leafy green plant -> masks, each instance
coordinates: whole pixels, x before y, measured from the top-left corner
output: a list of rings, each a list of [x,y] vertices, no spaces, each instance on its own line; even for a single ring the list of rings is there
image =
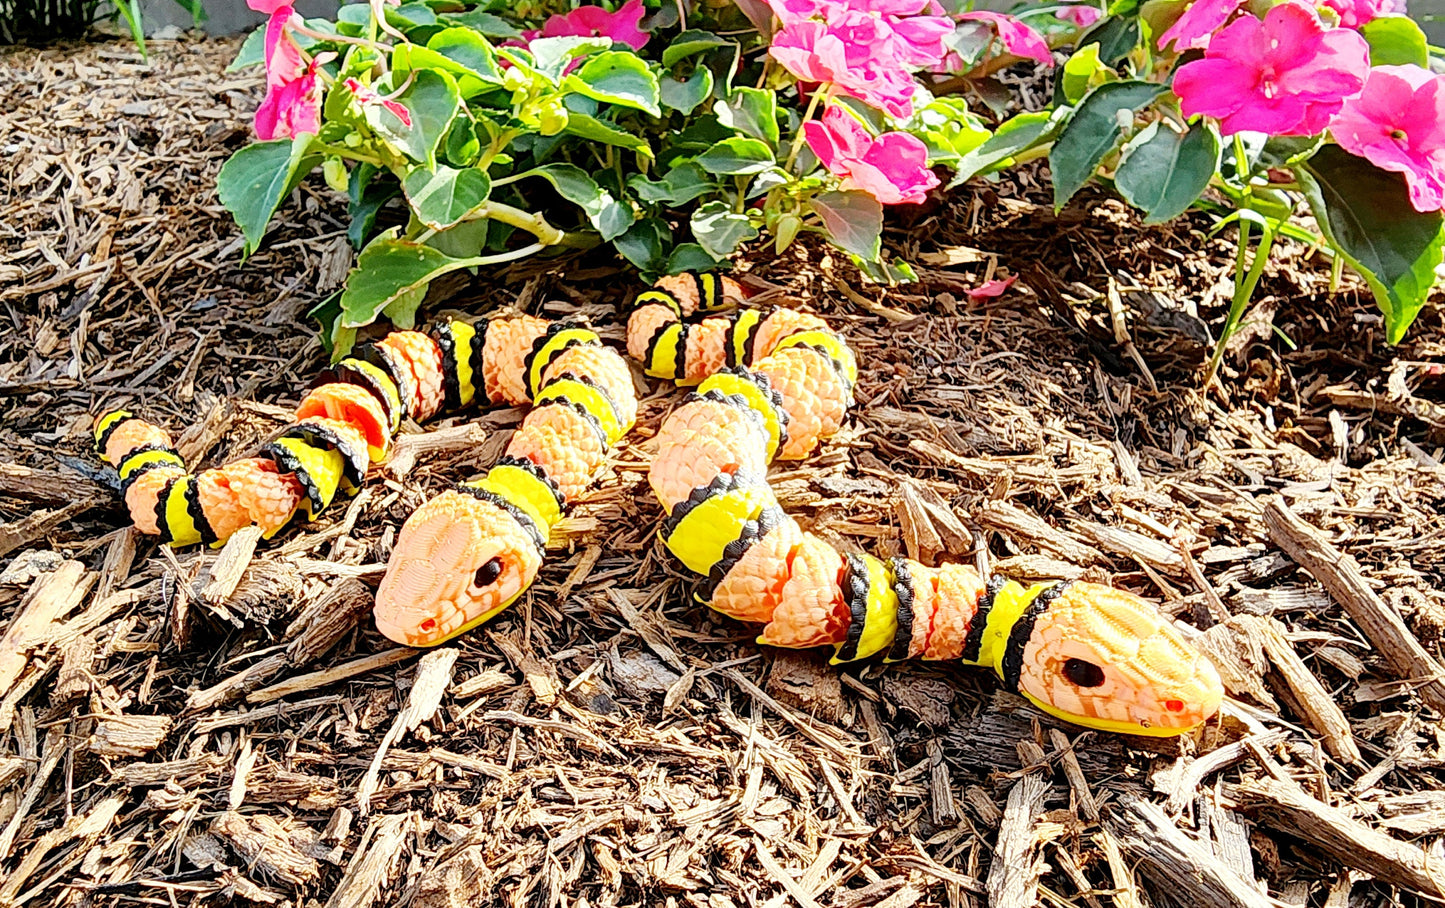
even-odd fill
[[[1429,297],[1445,248],[1445,162],[1429,145],[1445,128],[1398,98],[1445,96],[1445,79],[1428,72],[1429,49],[1413,21],[1387,12],[1392,0],[1327,0],[1319,10],[1298,0],[1246,5],[1242,0],[1117,0],[1109,7],[1030,0],[1007,14],[977,11],[955,0],[756,0],[663,3],[650,14],[635,0],[616,9],[562,6],[560,0],[476,6],[454,0],[346,5],[333,20],[302,20],[284,0],[248,0],[272,20],[246,42],[233,68],[266,61],[268,92],[255,120],[260,142],[239,150],[221,171],[219,193],[255,251],[280,201],[315,167],[349,200],[349,236],[360,252],[343,292],[315,312],[336,355],[346,352],[356,330],[383,316],[406,327],[434,279],[464,269],[607,243],[646,277],[719,266],[744,243],[767,237],[780,252],[806,232],[826,238],[878,282],[910,279],[908,263],[887,259],[880,242],[885,206],[919,202],[951,170],[950,185],[1047,157],[1058,209],[1091,182],[1110,188],[1155,224],[1203,207],[1240,235],[1234,297],[1208,372],[1244,314],[1277,236],[1306,236],[1363,275],[1383,313],[1388,341],[1396,343]],[[964,99],[976,99],[1003,117],[1010,108],[997,72],[1029,59],[1056,69],[1050,108],[1012,114],[991,130]],[[1317,235],[1296,218],[1314,216]]]

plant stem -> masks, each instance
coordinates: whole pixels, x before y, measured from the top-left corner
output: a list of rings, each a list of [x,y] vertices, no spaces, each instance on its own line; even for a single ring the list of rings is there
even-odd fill
[[[1275,238],[1275,230],[1268,224],[1262,226],[1260,243],[1249,269],[1245,272],[1244,263],[1248,250],[1250,221],[1241,219],[1239,225],[1239,237],[1235,271],[1235,287],[1230,310],[1209,363],[1204,384],[1206,388],[1214,379],[1228,340],[1237,329],[1247,306],[1260,280]]]
[[[351,44],[368,48],[389,51],[393,49],[392,45],[377,41],[337,34],[330,34],[314,30],[306,26],[292,24],[291,28],[298,33],[310,37],[319,41]]]
[[[473,216],[468,216],[468,220],[489,218],[529,232],[536,236],[542,245],[555,245],[561,243],[567,237],[565,232],[549,224],[542,215],[530,213],[502,203],[488,201],[478,208]]]
[[[326,144],[317,143],[314,147],[326,154],[373,165],[379,168],[385,168],[385,164],[377,157],[342,147]]]
[[[1248,192],[1250,176],[1244,144],[1240,133],[1235,133],[1233,137],[1233,144],[1236,173],[1241,188]]]
[[[1329,290],[1331,296],[1337,295],[1344,265],[1344,260],[1342,255],[1337,253],[1332,257]]]
[[[783,170],[790,172],[801,149],[804,139],[804,126],[811,120],[821,101],[825,100],[824,95],[831,95],[833,87],[830,82],[825,91],[821,86],[814,91],[794,139]]]

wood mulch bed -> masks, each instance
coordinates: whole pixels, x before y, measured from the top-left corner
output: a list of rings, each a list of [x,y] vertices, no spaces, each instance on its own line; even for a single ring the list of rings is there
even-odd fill
[[[303,315],[349,268],[343,204],[316,179],[301,187],[252,259],[213,193],[218,166],[245,141],[260,82],[253,73],[223,74],[235,41],[157,45],[147,66],[123,43],[3,53],[0,65],[0,567],[0,904],[530,905],[812,906],[1414,906],[1445,899],[1445,684],[1438,659],[1445,626],[1445,330],[1437,307],[1393,350],[1355,280],[1330,293],[1328,260],[1296,243],[1278,253],[1216,387],[1200,392],[1201,360],[1228,304],[1231,239],[1207,237],[1208,218],[1148,229],[1101,194],[1054,215],[1037,172],[967,187],[944,204],[904,215],[888,241],[919,266],[921,282],[885,292],[815,245],[749,256],[745,277],[771,299],[816,307],[850,336],[863,367],[854,419],[818,458],[776,471],[775,488],[803,523],[845,549],[964,560],[1021,578],[1099,578],[1161,601],[1217,661],[1233,695],[1223,716],[1187,740],[1130,740],[1060,726],[1001,691],[986,673],[931,663],[830,669],[821,656],[760,649],[745,628],[702,610],[654,540],[659,514],[644,481],[650,438],[677,394],[648,382],[641,422],[598,487],[565,523],[537,586],[507,615],[431,653],[395,648],[373,630],[367,610],[398,524],[431,493],[482,470],[501,450],[516,413],[455,417],[412,431],[354,502],[268,543],[244,534],[219,551],[167,551],[134,533],[87,444],[90,419],[102,406],[133,404],[179,432],[192,463],[213,464],[248,452],[277,430],[325,359]],[[497,305],[588,317],[615,340],[635,280],[606,259],[516,265],[429,307],[481,315]],[[1020,278],[1002,298],[973,300],[967,291],[1006,273]]]

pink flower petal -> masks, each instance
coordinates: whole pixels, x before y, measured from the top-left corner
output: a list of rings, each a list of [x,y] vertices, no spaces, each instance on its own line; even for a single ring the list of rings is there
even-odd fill
[[[994,279],[985,282],[976,288],[967,291],[968,296],[974,299],[995,298],[1000,296],[1017,280],[1017,276],[1013,275],[1003,280]]]
[[[1405,177],[1413,207],[1422,212],[1445,208],[1445,79],[1417,66],[1380,66],[1372,70],[1359,97],[1347,99],[1329,127],[1334,140],[1347,151],[1364,158],[1384,170],[1401,173]]]
[[[247,6],[252,10],[266,14],[268,16],[283,8],[288,8],[292,5],[289,0],[247,0]]]
[[[1202,49],[1209,46],[1211,37],[1238,9],[1243,0],[1196,0],[1188,6],[1180,17],[1158,40],[1158,46],[1162,49],[1173,43],[1177,52],[1188,49]]]
[[[824,167],[840,179],[842,188],[865,191],[884,204],[919,203],[925,200],[927,191],[938,185],[938,179],[927,166],[927,149],[919,139],[906,133],[891,132],[874,139],[863,125],[841,108],[831,105],[820,120],[804,124],[805,139]]]
[[[1357,33],[1342,29],[1325,29],[1313,9],[1296,2],[1286,2],[1272,8],[1262,21],[1246,14],[1213,35],[1203,59],[1187,63],[1176,72],[1173,87],[1185,116],[1203,114],[1219,118],[1222,135],[1251,130],[1272,135],[1312,135],[1322,131],[1347,98],[1359,92],[1369,68],[1367,45]]]
[[[1007,51],[1018,56],[1031,58],[1046,66],[1052,67],[1054,63],[1052,54],[1045,39],[1035,30],[1014,17],[1005,14],[983,11],[973,11],[956,16],[960,20],[978,20],[990,22],[994,25],[999,38]]]

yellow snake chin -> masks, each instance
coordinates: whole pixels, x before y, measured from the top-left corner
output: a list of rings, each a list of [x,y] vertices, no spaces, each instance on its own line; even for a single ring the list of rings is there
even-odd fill
[[[1126,592],[1095,584],[1075,583],[1037,616],[1024,649],[1018,681],[1019,692],[1049,713],[1083,726],[1111,732],[1159,736],[1183,734],[1203,723],[1217,712],[1223,697],[1223,687],[1215,668],[1186,642],[1153,605]]]
[[[482,623],[508,606],[532,584],[542,559],[533,542],[511,515],[495,504],[458,492],[445,492],[423,505],[404,523],[376,596],[374,615],[378,629],[388,638],[403,645],[422,647],[439,644]]]

